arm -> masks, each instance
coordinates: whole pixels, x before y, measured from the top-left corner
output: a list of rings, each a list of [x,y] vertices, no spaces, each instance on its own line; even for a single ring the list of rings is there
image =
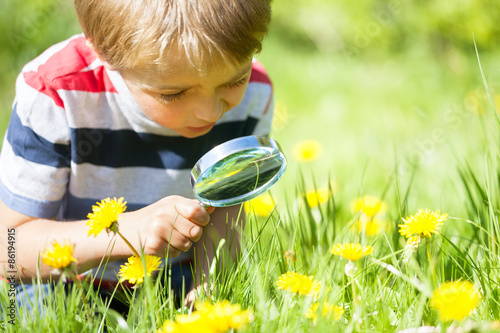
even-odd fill
[[[223,237],[226,241],[223,249],[226,254],[229,252],[229,246],[231,246],[231,256],[233,260],[240,247],[240,239],[241,235],[239,231],[244,229],[245,221],[245,213],[241,205],[228,207],[216,208],[211,215],[210,222],[204,229],[204,233],[200,240],[195,243],[195,283],[199,285],[204,281],[208,281],[210,267],[215,257],[214,248],[216,249]],[[200,279],[200,268],[203,263],[203,280]]]
[[[0,202],[0,274],[4,275],[8,270],[7,235],[9,229],[15,229],[15,250],[18,278],[24,281],[31,282],[31,278],[36,277],[38,265],[40,269],[40,275],[43,280],[49,278],[51,268],[42,263],[39,259],[40,254],[55,240],[62,242],[66,240],[74,245],[74,256],[77,260],[77,268],[80,273],[98,265],[104,256],[109,255],[111,260],[125,259],[133,254],[125,243],[118,237],[113,239],[112,235],[102,232],[96,237],[88,237],[88,228],[85,221],[61,222],[45,219],[38,219],[16,212]],[[170,257],[175,257],[182,251],[187,251],[191,246],[193,242],[200,239],[202,232],[202,226],[207,224],[210,218],[208,212],[199,206],[196,200],[188,199],[178,196],[170,196],[142,209],[133,212],[123,213],[119,222],[119,230],[131,243],[138,252],[142,243],[145,254],[164,256],[168,249]],[[111,255],[109,244],[117,240]]]

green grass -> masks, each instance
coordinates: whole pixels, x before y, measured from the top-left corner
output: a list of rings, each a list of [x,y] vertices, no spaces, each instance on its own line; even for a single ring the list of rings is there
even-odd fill
[[[351,332],[395,332],[406,328],[427,325],[443,325],[429,301],[434,289],[446,281],[462,279],[473,282],[483,296],[479,305],[466,320],[451,325],[475,327],[482,332],[489,332],[493,321],[499,319],[498,288],[499,281],[498,260],[499,255],[497,209],[500,198],[497,191],[471,181],[472,173],[468,173],[461,184],[463,194],[468,193],[472,198],[466,203],[475,206],[467,216],[455,216],[447,220],[440,235],[434,235],[427,244],[424,240],[416,252],[404,259],[404,241],[397,231],[402,217],[415,212],[407,208],[406,195],[411,189],[401,187],[396,179],[389,185],[397,195],[393,198],[386,198],[390,208],[385,216],[389,225],[386,231],[374,237],[352,231],[352,224],[359,215],[355,213],[332,193],[326,202],[317,207],[310,207],[304,199],[277,203],[281,206],[266,218],[250,214],[243,240],[243,251],[237,265],[227,263],[223,245],[219,256],[223,269],[213,270],[210,279],[215,288],[207,298],[212,301],[227,300],[253,310],[255,319],[248,331],[253,332],[328,331]],[[15,325],[5,325],[6,332],[27,331],[70,331],[93,332],[105,322],[111,332],[154,332],[164,321],[182,313],[190,313],[186,307],[175,308],[171,299],[158,284],[148,279],[143,286],[132,291],[129,297],[132,306],[127,319],[110,310],[90,291],[83,291],[92,302],[89,310],[81,302],[81,290],[72,286],[67,296],[60,282],[51,301],[43,309],[36,306],[32,316],[19,310]],[[277,288],[276,282],[281,274],[291,271],[312,276],[324,286],[318,298],[342,306],[345,312],[339,321],[320,317],[314,322],[304,316],[315,300],[312,296],[295,295]],[[331,245],[348,241],[374,246],[374,253],[356,262],[358,272],[352,277],[348,277],[343,270],[348,261],[329,252]],[[498,169],[484,180],[491,185],[498,185]],[[295,260],[286,260],[283,255],[287,249],[295,252]],[[492,160],[489,164],[490,172],[499,165]],[[87,310],[92,312],[91,318],[86,317]],[[302,184],[296,190],[302,192]],[[6,294],[2,293],[5,303]]]
[[[500,198],[499,127],[486,94],[473,46],[471,19],[447,25],[446,19],[454,17],[452,8],[441,8],[442,15],[422,14],[425,8],[436,10],[431,3],[410,5],[355,55],[338,46],[352,44],[357,30],[372,21],[368,2],[352,7],[320,1],[303,4],[299,1],[275,2],[275,20],[259,60],[264,63],[273,80],[276,99],[276,120],[272,135],[281,143],[290,164],[283,178],[272,191],[277,207],[269,217],[249,215],[240,259],[235,266],[225,262],[223,270],[214,270],[211,279],[216,287],[209,298],[213,301],[225,299],[253,310],[255,318],[249,332],[383,332],[395,332],[411,327],[444,325],[430,304],[431,293],[443,281],[462,279],[472,281],[483,295],[479,305],[464,321],[451,324],[487,332],[491,322],[500,320],[499,226],[498,221]],[[61,283],[54,291],[54,301],[30,315],[19,311],[14,326],[4,321],[0,329],[9,332],[82,331],[94,332],[105,323],[113,332],[154,332],[163,322],[189,310],[184,307],[177,308],[156,282],[148,280],[144,286],[130,293],[131,311],[126,319],[111,310],[90,291],[71,288],[67,297]],[[24,5],[2,4],[2,17],[10,23],[2,26],[5,47],[0,54],[6,64],[0,71],[5,89],[0,95],[0,135],[6,130],[13,96],[14,80],[23,63],[52,44],[78,31],[69,7],[59,6],[48,18],[62,22],[60,26],[53,26],[40,19],[36,32],[27,34],[24,21],[4,13],[18,12],[31,19],[42,5],[27,0]],[[277,289],[276,282],[280,275],[290,270],[312,276],[324,286],[319,298],[344,307],[345,313],[339,321],[319,318],[315,323],[304,316],[314,301],[312,297],[293,295]],[[450,215],[440,234],[433,236],[428,245],[430,261],[425,241],[407,262],[402,260],[405,242],[397,231],[401,221],[421,208],[439,209]],[[363,195],[382,197],[389,207],[384,217],[390,228],[375,237],[352,232],[351,227],[358,216],[351,208],[351,201]],[[487,29],[480,26],[481,39],[480,58],[493,103],[498,103],[499,89],[498,47],[488,37]],[[360,242],[374,247],[373,254],[362,259],[355,278],[348,278],[344,271],[347,260],[332,255],[329,251],[334,244],[345,241]],[[318,140],[324,149],[320,159],[307,163],[299,163],[292,157],[295,144],[308,139]],[[308,207],[302,193],[327,186],[333,180],[329,201],[318,207]],[[23,34],[27,42],[15,46],[6,39],[10,33]],[[92,301],[91,318],[85,317],[88,310],[81,302],[82,292]],[[8,304],[7,285],[1,283],[1,304]],[[295,262],[288,261],[283,257],[287,250],[295,252]],[[362,298],[354,301],[353,291]],[[468,9],[474,3],[464,0]]]

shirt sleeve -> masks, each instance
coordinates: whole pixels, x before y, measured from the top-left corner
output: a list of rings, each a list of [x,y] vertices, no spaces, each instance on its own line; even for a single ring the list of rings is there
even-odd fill
[[[10,121],[3,143],[0,155],[0,200],[12,209],[26,215],[41,218],[54,218],[58,213],[68,185],[71,159],[70,140],[70,133],[64,108],[56,104],[54,97],[57,92],[50,89],[47,83],[40,79],[37,88],[27,83],[25,73],[21,73],[16,82],[16,96]],[[46,93],[51,90],[51,94]]]
[[[274,99],[271,92],[271,95],[268,104],[266,112],[262,114],[256,125],[252,135],[261,136],[269,136],[272,128],[272,125],[274,113]]]
[[[252,74],[249,81],[249,89],[251,90],[252,102],[248,103],[250,117],[256,120],[256,123],[250,135],[263,136],[269,136],[272,126],[274,111],[274,99],[272,83],[263,65],[255,59],[252,64]]]

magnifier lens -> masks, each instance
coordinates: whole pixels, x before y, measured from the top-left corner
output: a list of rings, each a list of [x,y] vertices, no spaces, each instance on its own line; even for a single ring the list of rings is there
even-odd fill
[[[228,206],[237,204],[253,198],[259,195],[267,190],[279,180],[285,169],[286,165],[286,161],[285,157],[277,145],[261,145],[239,150],[220,159],[204,170],[196,179],[193,190],[198,200],[205,204],[215,206]]]

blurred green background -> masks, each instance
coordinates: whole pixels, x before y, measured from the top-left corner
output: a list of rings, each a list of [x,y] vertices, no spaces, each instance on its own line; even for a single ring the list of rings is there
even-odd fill
[[[500,2],[481,0],[459,0],[451,2],[432,0],[362,0],[355,2],[343,0],[275,0],[273,22],[262,53],[258,57],[265,65],[273,80],[276,99],[276,116],[272,135],[281,143],[290,162],[285,178],[273,192],[277,197],[292,192],[299,169],[304,173],[308,187],[325,186],[330,177],[334,180],[337,199],[349,201],[361,194],[384,195],[390,199],[396,188],[393,175],[397,170],[399,186],[402,190],[411,183],[410,210],[426,206],[459,214],[461,209],[456,165],[466,160],[475,168],[482,170],[487,138],[496,134],[491,129],[493,118],[482,81],[474,48],[474,35],[494,103],[500,105]],[[80,31],[70,1],[52,0],[15,2],[9,0],[0,2],[0,83],[3,88],[0,94],[0,137],[4,134],[11,111],[16,76],[24,64],[50,46]],[[293,158],[293,150],[296,144],[309,139],[318,141],[322,147],[322,155],[315,161],[300,163]]]

